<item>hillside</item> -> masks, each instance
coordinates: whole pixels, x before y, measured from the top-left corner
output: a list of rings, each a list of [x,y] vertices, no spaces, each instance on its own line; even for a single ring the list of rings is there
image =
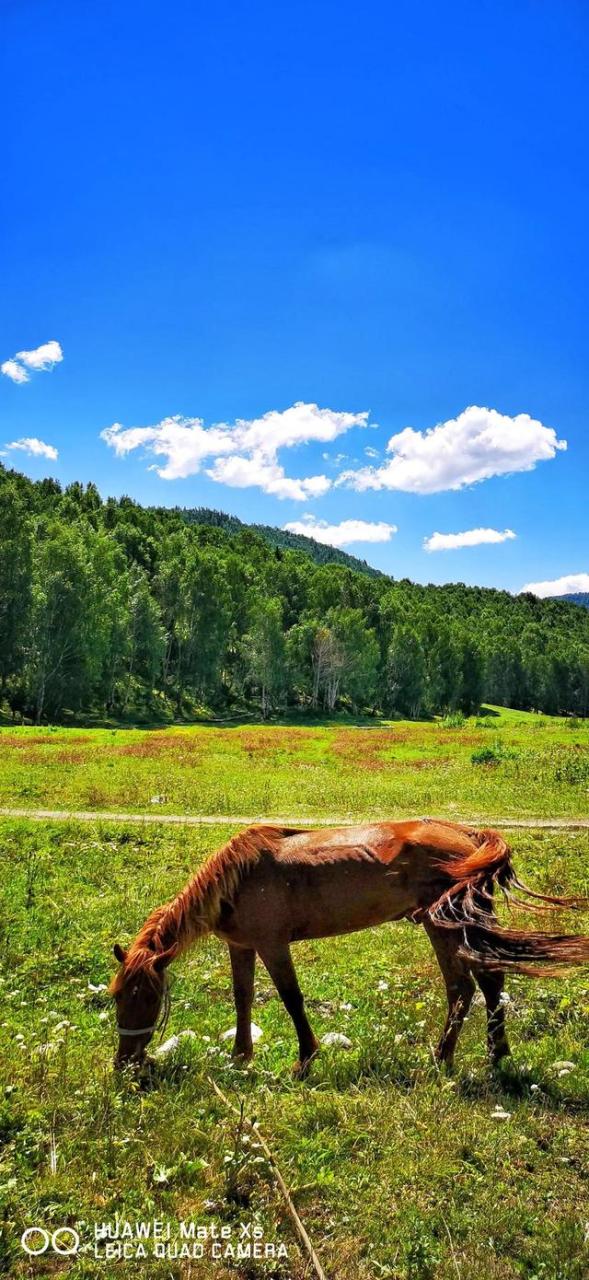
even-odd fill
[[[128,498],[102,500],[95,485],[70,484],[64,492],[55,480],[32,481],[0,466],[0,688],[6,708],[36,721],[93,713],[115,717],[174,718],[220,709],[254,709],[263,715],[290,710],[328,715],[342,711],[416,717],[459,711],[469,715],[484,702],[527,710],[586,716],[589,710],[589,611],[565,600],[452,584],[426,586],[373,573],[361,562],[306,539],[249,526],[213,511],[207,521],[177,509],[146,508]]]
[[[336,548],[321,543],[310,537],[282,530],[276,527],[255,523],[245,523],[235,516],[207,508],[174,508],[188,524],[207,525],[224,529],[227,533],[234,534],[249,529],[261,537],[272,546],[285,550],[302,551],[318,564],[338,564],[372,576],[383,576],[380,571],[370,565],[365,561]]]
[[[565,601],[579,605],[589,609],[589,592],[578,592],[559,597]]]

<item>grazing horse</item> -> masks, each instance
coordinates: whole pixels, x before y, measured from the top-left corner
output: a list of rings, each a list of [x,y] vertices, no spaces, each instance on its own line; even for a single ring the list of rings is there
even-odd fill
[[[256,955],[263,961],[295,1026],[300,1054],[294,1071],[303,1076],[320,1047],[309,1023],[291,955],[291,943],[350,932],[405,918],[424,926],[436,954],[447,990],[448,1016],[437,1051],[438,1060],[449,1064],[477,982],[486,1002],[489,1052],[493,1064],[509,1053],[501,996],[505,972],[553,974],[561,966],[589,962],[589,938],[500,928],[491,904],[495,884],[516,903],[518,892],[549,905],[577,907],[580,901],[535,894],[519,881],[514,871],[509,849],[500,834],[433,819],[307,831],[260,824],[241,832],[210,858],[171,902],[154,910],[126,952],[117,944],[113,949],[120,966],[109,990],[115,996],[119,1041],[116,1065],[141,1061],[153,1033],[167,1016],[169,1001],[166,972],[170,962],[201,936],[212,932],[229,946],[237,1020],[233,1053],[246,1061],[252,1057],[251,1021]]]

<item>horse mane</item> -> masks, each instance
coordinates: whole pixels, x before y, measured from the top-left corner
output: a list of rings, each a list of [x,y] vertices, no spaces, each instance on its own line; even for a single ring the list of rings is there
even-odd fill
[[[259,861],[265,852],[275,856],[281,840],[292,834],[299,834],[298,830],[259,824],[232,837],[227,844],[211,856],[172,900],[156,908],[147,919],[129,947],[124,960],[108,988],[111,995],[117,995],[129,979],[141,973],[146,975],[157,985],[162,985],[161,970],[199,937],[213,929],[218,921],[222,901],[231,901],[241,880]]]

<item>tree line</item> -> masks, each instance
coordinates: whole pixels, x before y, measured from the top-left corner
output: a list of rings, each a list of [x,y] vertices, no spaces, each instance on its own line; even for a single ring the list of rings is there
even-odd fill
[[[102,500],[95,486],[75,483],[63,490],[53,479],[36,482],[0,466],[0,703],[5,710],[39,723],[81,713],[125,717],[189,716],[200,710],[225,711],[251,707],[266,716],[295,706],[326,715],[342,710],[414,717],[456,711],[474,713],[483,701],[521,708],[586,716],[589,708],[589,612],[566,602],[455,584],[436,588],[359,572],[340,564],[318,564],[303,553],[273,545],[244,525],[236,532],[187,520],[179,509],[144,508],[128,498]]]

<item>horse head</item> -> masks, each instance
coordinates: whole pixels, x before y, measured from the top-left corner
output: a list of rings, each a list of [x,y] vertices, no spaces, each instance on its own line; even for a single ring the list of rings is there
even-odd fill
[[[128,953],[116,943],[113,950],[120,967],[109,989],[115,1000],[117,1028],[119,1040],[114,1066],[119,1068],[132,1063],[140,1064],[144,1058],[146,1049],[155,1031],[164,1029],[169,1015],[169,992],[166,974],[166,968],[173,956],[169,951],[157,952],[148,946]]]

